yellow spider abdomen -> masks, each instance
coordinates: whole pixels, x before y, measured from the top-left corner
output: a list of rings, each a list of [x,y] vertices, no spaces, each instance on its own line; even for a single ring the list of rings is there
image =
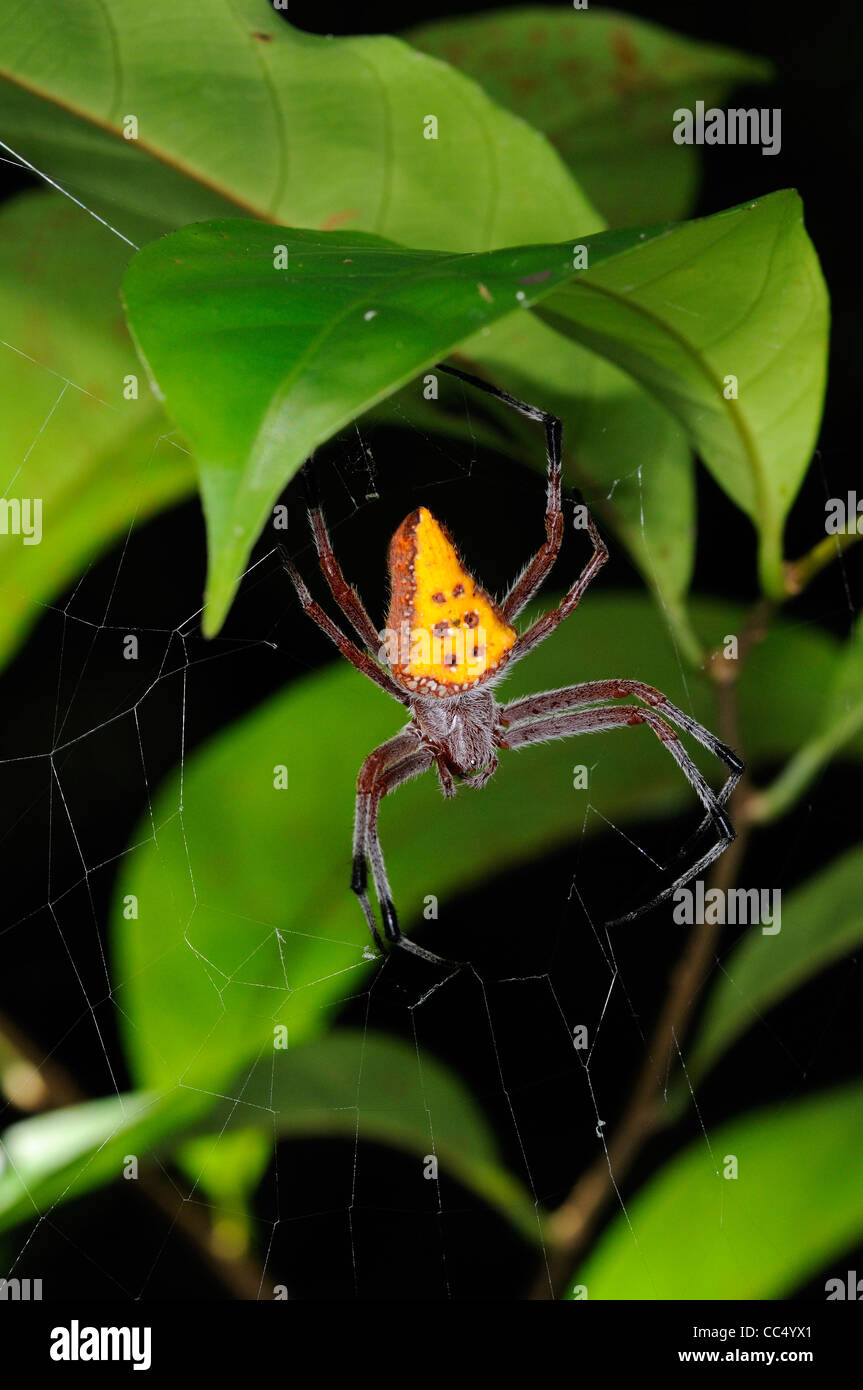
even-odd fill
[[[427,508],[421,507],[409,515],[394,534],[389,549],[389,567],[392,595],[387,624],[387,647],[390,667],[395,678],[408,689],[427,694],[443,696],[467,690],[488,679],[503,667],[516,640],[516,631],[508,625],[499,607],[464,568],[452,539]]]

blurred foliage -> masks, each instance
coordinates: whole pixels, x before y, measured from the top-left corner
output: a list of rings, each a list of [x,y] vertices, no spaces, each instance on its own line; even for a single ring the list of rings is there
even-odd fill
[[[50,527],[50,543],[24,547],[12,534],[0,536],[0,664],[8,660],[44,608],[129,527],[194,490],[192,458],[171,436],[172,426],[157,405],[126,329],[117,287],[132,250],[58,194],[28,193],[0,209],[0,293],[3,303],[3,349],[0,358],[0,392],[3,402],[3,449],[9,478],[20,469],[27,496],[42,498],[44,527]],[[130,376],[137,382],[137,398],[125,394]]]
[[[787,1295],[858,1238],[863,1222],[863,1191],[859,1179],[859,1156],[863,1133],[863,1097],[859,1083],[742,1117],[694,1142],[666,1164],[629,1203],[627,1216],[616,1217],[578,1273],[575,1283],[587,1287],[589,1298],[699,1300],[773,1299]]]
[[[578,15],[576,24],[565,10],[544,6],[525,7],[431,22],[408,31],[409,42],[476,79],[494,100],[545,133],[610,226],[641,225],[682,219],[691,208],[700,174],[696,148],[674,146],[668,139],[670,112],[702,100],[706,107],[719,105],[735,86],[769,80],[770,64],[731,49],[700,42],[616,11],[588,10]]]

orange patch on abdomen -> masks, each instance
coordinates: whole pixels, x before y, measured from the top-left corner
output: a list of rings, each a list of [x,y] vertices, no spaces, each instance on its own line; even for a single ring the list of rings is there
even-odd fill
[[[450,535],[424,506],[407,517],[393,536],[388,553],[392,596],[387,623],[389,664],[395,678],[408,689],[432,695],[449,695],[474,687],[496,673],[506,661],[517,637],[492,598],[480,587],[464,567]]]

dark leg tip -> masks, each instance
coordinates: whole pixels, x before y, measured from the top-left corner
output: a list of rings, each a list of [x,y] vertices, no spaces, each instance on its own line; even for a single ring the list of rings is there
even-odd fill
[[[353,892],[360,895],[365,892],[367,884],[367,867],[365,859],[361,854],[354,857],[352,869],[351,887]]]
[[[731,748],[723,744],[721,747],[722,751],[720,755],[732,771],[738,775],[742,775],[745,770],[745,763]]]
[[[391,941],[398,941],[401,936],[401,932],[397,916],[392,900],[386,899],[381,904],[381,909],[384,927],[387,938]]]

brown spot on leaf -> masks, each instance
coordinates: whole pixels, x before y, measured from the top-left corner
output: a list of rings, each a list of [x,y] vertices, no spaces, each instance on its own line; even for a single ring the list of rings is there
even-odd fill
[[[629,33],[623,28],[617,28],[612,31],[611,40],[615,59],[619,66],[631,70],[638,67],[639,59],[638,51]]]
[[[334,212],[321,223],[320,230],[326,231],[335,229],[352,220],[359,215],[360,210],[356,208],[349,208]]]
[[[256,40],[262,42],[271,42],[273,36],[261,31],[254,31],[252,37]]]

